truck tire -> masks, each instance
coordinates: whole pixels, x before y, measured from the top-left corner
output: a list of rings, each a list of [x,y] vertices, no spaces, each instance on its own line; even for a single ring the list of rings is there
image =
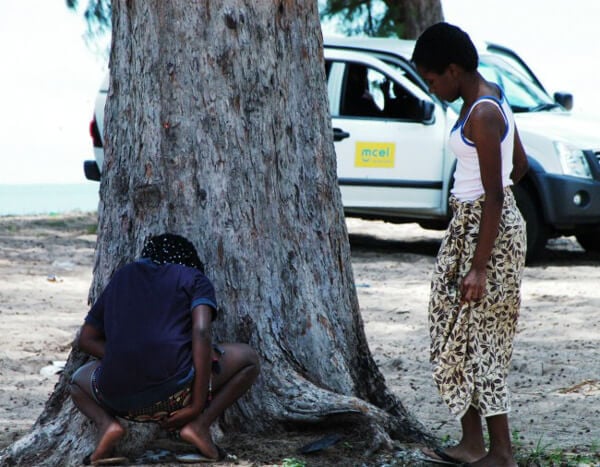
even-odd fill
[[[518,206],[526,223],[527,235],[527,251],[526,262],[530,263],[540,259],[545,248],[548,238],[548,232],[542,216],[541,209],[538,205],[534,196],[529,189],[521,185],[513,186],[513,192]]]
[[[575,236],[580,245],[583,247],[586,252],[600,252],[600,228],[599,230],[593,231],[577,232]]]

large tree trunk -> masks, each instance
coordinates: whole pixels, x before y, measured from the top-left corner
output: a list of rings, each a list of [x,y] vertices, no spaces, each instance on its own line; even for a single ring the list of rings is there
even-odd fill
[[[416,39],[425,29],[434,24],[443,20],[443,14],[441,0],[404,0],[403,4],[405,9],[404,16],[404,38],[409,39]]]
[[[248,342],[261,355],[262,373],[254,388],[222,419],[221,429],[260,431],[322,421],[340,414],[369,428],[374,445],[396,438],[414,440],[423,438],[420,428],[388,389],[368,349],[354,287],[349,247],[337,181],[332,134],[328,111],[321,37],[316,1],[223,1],[158,0],[136,1],[113,1],[113,38],[110,88],[106,111],[106,157],[100,194],[98,241],[90,299],[94,300],[117,268],[138,256],[146,236],[166,231],[183,234],[194,242],[215,285],[223,313],[217,325],[218,340]],[[92,449],[95,430],[75,409],[68,396],[68,377],[87,357],[74,349],[64,374],[31,433],[0,454],[3,465],[75,465]],[[134,424],[121,449],[126,454],[140,449],[156,436],[157,430]]]
[[[389,18],[394,25],[399,25],[399,36],[405,39],[416,39],[425,29],[434,24],[443,20],[443,14],[441,0],[384,0],[388,9]]]

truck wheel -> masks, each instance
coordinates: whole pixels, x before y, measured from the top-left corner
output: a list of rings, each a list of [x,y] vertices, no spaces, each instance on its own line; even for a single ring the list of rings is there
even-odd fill
[[[530,263],[540,258],[547,242],[548,236],[547,230],[541,212],[541,208],[538,207],[534,198],[530,192],[524,187],[519,185],[512,188],[518,206],[526,223],[527,235],[527,252],[526,261]]]
[[[600,230],[595,231],[578,232],[575,236],[577,240],[584,249],[588,252],[600,252]]]

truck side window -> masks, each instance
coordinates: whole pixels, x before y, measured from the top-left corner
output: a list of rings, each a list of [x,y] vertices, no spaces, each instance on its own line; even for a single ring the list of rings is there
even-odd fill
[[[348,63],[346,67],[345,81],[341,104],[342,102],[340,114],[344,116],[365,117],[384,117],[383,110],[383,101],[379,106],[376,102],[376,97],[372,91],[379,89],[376,85],[377,75],[384,76],[380,73],[370,69],[364,65],[355,63]],[[380,93],[378,96],[382,102],[382,96]]]
[[[345,83],[341,101],[341,116],[368,117],[387,119],[420,120],[422,116],[421,101],[399,84],[379,71],[358,63],[346,63]]]
[[[397,82],[386,79],[381,86],[384,96],[385,105],[384,106],[384,113],[387,118],[409,120],[417,121],[421,119],[423,111],[421,105],[421,101]]]

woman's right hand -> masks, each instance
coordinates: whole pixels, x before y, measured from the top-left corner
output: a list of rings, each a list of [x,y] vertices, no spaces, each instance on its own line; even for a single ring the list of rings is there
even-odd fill
[[[487,273],[485,269],[481,270],[471,268],[460,284],[461,303],[477,301],[484,297],[486,290]]]

